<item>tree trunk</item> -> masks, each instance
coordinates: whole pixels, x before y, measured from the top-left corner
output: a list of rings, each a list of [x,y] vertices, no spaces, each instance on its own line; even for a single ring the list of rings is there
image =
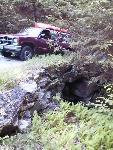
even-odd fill
[[[35,22],[37,22],[37,18],[36,11],[36,2],[32,2],[33,10],[33,17]]]

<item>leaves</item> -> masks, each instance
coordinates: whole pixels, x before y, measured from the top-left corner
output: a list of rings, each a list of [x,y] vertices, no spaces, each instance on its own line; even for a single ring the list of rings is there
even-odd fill
[[[60,110],[56,111],[51,111],[46,114],[41,118],[36,112],[34,115],[33,122],[33,126],[30,132],[31,133],[23,134],[19,134],[16,136],[9,138],[7,137],[3,139],[1,139],[5,146],[11,147],[15,145],[17,145],[17,147],[28,149],[35,150],[36,148],[36,143],[40,143],[41,144],[43,148],[41,149],[50,150],[48,149],[55,150],[53,149],[60,150],[64,150],[62,149],[71,150],[78,149],[96,150],[103,149],[107,150],[113,148],[113,119],[113,115],[109,115],[109,112],[105,114],[101,112],[100,111],[99,113],[97,109],[89,109],[85,107],[80,104],[74,105],[70,105],[69,103],[61,101],[60,106]],[[65,122],[70,121],[67,123]],[[113,113],[113,111],[110,112]]]

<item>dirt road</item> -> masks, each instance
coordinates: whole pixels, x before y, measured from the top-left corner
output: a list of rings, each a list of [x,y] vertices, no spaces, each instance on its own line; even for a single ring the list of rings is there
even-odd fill
[[[25,63],[22,61],[20,61],[15,58],[6,58],[0,55],[0,72],[1,72],[12,69],[13,68],[15,68],[20,66]]]

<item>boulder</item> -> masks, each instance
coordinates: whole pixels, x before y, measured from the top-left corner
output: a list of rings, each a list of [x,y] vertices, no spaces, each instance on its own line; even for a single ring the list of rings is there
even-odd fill
[[[3,136],[12,134],[11,132],[21,131],[22,133],[25,128],[30,126],[31,124],[31,116],[29,110],[34,105],[34,101],[33,96],[37,88],[35,82],[32,82],[32,84],[30,83],[22,83],[18,86],[11,90],[0,93],[0,136]]]

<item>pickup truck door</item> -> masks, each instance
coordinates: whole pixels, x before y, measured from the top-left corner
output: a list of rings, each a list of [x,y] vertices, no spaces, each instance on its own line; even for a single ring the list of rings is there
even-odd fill
[[[43,53],[47,53],[52,51],[50,42],[51,40],[51,35],[49,35],[50,31],[48,30],[43,30],[42,32],[37,39],[36,43],[37,41],[37,49],[36,47],[37,51],[38,52]]]
[[[48,50],[48,45],[46,39],[38,38],[37,41],[37,52],[44,53],[46,53]]]

